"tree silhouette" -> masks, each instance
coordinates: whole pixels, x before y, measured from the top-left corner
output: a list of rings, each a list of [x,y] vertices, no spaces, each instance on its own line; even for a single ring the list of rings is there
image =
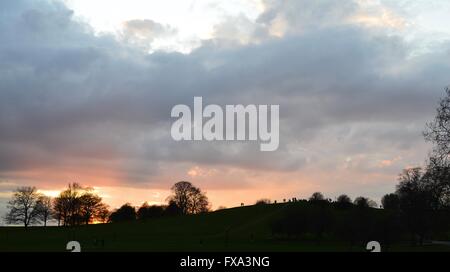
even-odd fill
[[[422,177],[422,181],[426,190],[430,192],[432,199],[432,205],[434,210],[441,209],[450,209],[450,165],[435,157],[431,157],[427,166],[425,172]]]
[[[97,211],[97,213],[96,220],[101,223],[107,223],[109,220],[110,214],[111,214],[109,210],[109,206],[105,204],[103,204]]]
[[[185,181],[180,181],[173,185],[171,189],[172,191],[172,195],[168,197],[169,205],[171,202],[175,203],[178,208],[180,208],[182,214],[194,214],[209,211],[209,203],[208,199],[204,193],[198,188],[194,186],[189,182]]]
[[[123,204],[120,208],[110,214],[110,221],[114,223],[119,222],[133,221],[136,220],[136,211],[134,207],[129,203]]]
[[[382,200],[381,200],[383,208],[385,209],[392,210],[398,210],[400,207],[400,200],[398,195],[394,193],[390,193],[383,196]]]
[[[335,206],[339,209],[347,209],[352,207],[353,206],[351,198],[347,195],[345,194],[341,194],[343,195],[338,196],[337,201],[336,199]]]
[[[182,213],[182,209],[178,206],[176,202],[172,200],[169,200],[169,204],[168,205],[164,211],[164,215],[171,216],[181,215]]]
[[[106,208],[107,211],[106,205],[102,202],[102,198],[94,193],[92,188],[86,188],[84,193],[80,197],[79,201],[80,205],[80,213],[81,217],[86,225],[90,223],[100,217],[102,212],[103,213]]]
[[[446,95],[440,101],[435,119],[431,122],[427,124],[427,128],[424,132],[425,139],[434,143],[434,152],[436,156],[440,160],[444,161],[444,163],[448,163],[448,159],[450,154],[450,89],[448,86],[445,90]]]
[[[51,197],[42,195],[40,195],[36,204],[36,208],[37,216],[38,220],[42,222],[44,226],[45,227],[52,214],[52,201]]]
[[[153,205],[151,206],[146,202],[138,209],[137,214],[137,219],[140,220],[146,220],[152,218],[157,218],[163,216],[164,212],[164,207],[162,206]]]
[[[77,183],[70,183],[67,189],[63,191],[55,198],[54,203],[55,217],[58,221],[59,226],[61,223],[65,226],[70,225],[76,225],[80,223],[81,217],[79,213],[80,209],[80,203],[79,199],[82,193],[82,187]]]
[[[377,207],[377,203],[374,201],[368,198],[360,196],[361,197],[357,197],[354,201],[355,206],[359,208],[373,208]]]
[[[415,168],[405,169],[399,177],[400,184],[398,184],[396,193],[399,197],[400,203],[400,207],[405,216],[408,227],[412,235],[412,243],[416,242],[415,236],[419,236],[419,243],[422,244],[425,237],[431,226],[431,213],[433,205],[433,195],[426,185],[423,178],[424,174],[422,168],[417,167]]]
[[[11,200],[8,203],[8,207],[9,211],[6,216],[5,219],[8,224],[15,224],[19,223],[24,225],[25,228],[34,223],[38,220],[38,212],[37,205],[40,195],[35,187],[21,187],[16,189]]]
[[[314,192],[316,193],[313,193],[311,197],[310,196],[309,201],[321,201],[325,200],[325,198],[322,193],[318,192]]]
[[[324,197],[322,193],[318,192],[314,192],[316,193],[313,193],[311,197],[310,197],[308,201],[313,204],[316,205],[324,207],[329,205],[330,204],[329,200]]]
[[[84,187],[77,183],[72,183],[54,199],[53,207],[54,211],[54,218],[58,220],[58,225],[63,224],[64,226],[71,225],[89,224],[95,220],[102,221],[107,213],[107,205],[102,202],[102,198],[95,193],[91,187]]]

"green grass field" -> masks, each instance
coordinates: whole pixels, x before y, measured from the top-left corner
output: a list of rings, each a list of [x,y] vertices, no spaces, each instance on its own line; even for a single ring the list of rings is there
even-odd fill
[[[79,241],[83,251],[365,251],[364,245],[351,247],[344,243],[325,240],[319,243],[312,240],[310,241],[283,240],[273,239],[269,227],[270,220],[284,209],[285,204],[277,204],[273,205],[257,205],[223,210],[201,215],[189,216],[169,217],[140,222],[104,224],[74,227],[32,227],[28,229],[13,227],[0,227],[0,251],[66,251],[65,247],[68,241]],[[450,251],[450,247],[446,246],[429,245],[414,247],[404,244],[391,246],[390,251]]]

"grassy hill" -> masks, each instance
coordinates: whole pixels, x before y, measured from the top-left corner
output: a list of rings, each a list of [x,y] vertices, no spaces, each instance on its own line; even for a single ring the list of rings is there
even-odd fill
[[[81,243],[82,251],[365,251],[364,245],[351,247],[345,243],[325,239],[319,243],[313,240],[279,240],[272,237],[269,222],[292,204],[271,204],[250,206],[227,209],[205,214],[190,216],[168,217],[149,220],[145,222],[136,222],[94,225],[74,227],[32,227],[28,229],[13,227],[0,227],[0,251],[64,251],[68,241],[75,240]],[[391,251],[449,251],[450,247],[446,246],[430,245],[419,247],[411,247],[405,243],[392,246]]]

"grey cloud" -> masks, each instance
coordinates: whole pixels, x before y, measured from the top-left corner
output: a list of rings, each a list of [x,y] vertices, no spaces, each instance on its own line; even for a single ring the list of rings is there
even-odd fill
[[[169,25],[164,25],[149,19],[145,19],[141,20],[136,19],[124,22],[124,26],[121,35],[124,42],[128,43],[146,50],[152,50],[152,42],[159,38],[165,38],[173,36],[177,33],[177,30]]]
[[[128,38],[132,38],[137,36],[151,40],[157,37],[176,34],[176,30],[168,25],[163,25],[152,20],[147,19],[141,20],[132,20],[124,22],[124,35]]]
[[[411,150],[420,137],[420,126],[433,115],[436,102],[448,80],[448,49],[428,53],[420,57],[410,58],[411,46],[400,37],[337,23],[344,16],[356,8],[351,0],[339,6],[332,1],[291,1],[287,4],[271,3],[258,22],[263,25],[277,16],[285,16],[293,28],[298,27],[303,29],[278,39],[266,37],[259,43],[244,45],[222,46],[223,37],[229,38],[228,28],[221,39],[220,33],[225,28],[218,28],[217,40],[203,41],[202,46],[189,54],[158,52],[150,54],[122,44],[110,36],[95,36],[88,26],[73,20],[71,11],[59,4],[42,3],[38,6],[26,1],[3,1],[2,8],[9,11],[0,15],[0,38],[3,42],[0,48],[0,175],[27,169],[37,169],[51,165],[62,167],[81,161],[90,167],[113,166],[128,183],[148,181],[146,177],[159,174],[162,164],[191,163],[277,171],[294,171],[306,166],[312,155],[300,151],[306,148],[313,154],[324,149],[316,140],[331,141],[337,136],[325,133],[330,126],[346,126],[358,131],[343,140],[333,157],[342,157],[356,148],[361,152],[382,151],[379,146],[396,147]],[[230,104],[281,104],[281,146],[277,152],[261,154],[253,143],[175,143],[170,137],[170,109],[177,104],[192,104],[193,96],[203,96],[205,103]],[[128,30],[153,37],[166,33],[167,28],[152,21],[128,21]],[[317,16],[322,19],[320,30],[311,25]],[[315,156],[314,164],[329,163],[328,159]],[[405,128],[414,123],[413,131]],[[413,144],[396,145],[405,141]],[[372,124],[373,130],[366,130]],[[418,158],[425,155],[417,153]]]
[[[312,29],[316,29],[324,27],[333,26],[344,24],[346,19],[357,12],[359,10],[359,6],[357,2],[352,0],[344,1],[322,0],[317,1],[299,0],[275,1],[277,0],[264,0],[265,12],[258,17],[258,22],[265,25],[269,28],[277,24],[277,22],[284,21],[286,25],[286,31],[290,33],[296,33]]]

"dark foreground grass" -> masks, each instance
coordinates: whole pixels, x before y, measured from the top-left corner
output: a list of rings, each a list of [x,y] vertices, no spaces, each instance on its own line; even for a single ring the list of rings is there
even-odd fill
[[[74,240],[80,242],[83,251],[242,251],[306,251],[310,252],[347,251],[365,251],[364,245],[354,246],[341,242],[329,241],[325,238],[322,242],[310,241],[283,240],[273,239],[269,227],[269,221],[286,207],[283,203],[275,205],[260,205],[227,209],[207,214],[191,216],[170,217],[150,220],[145,222],[136,222],[94,225],[74,227],[32,227],[28,229],[13,227],[0,227],[0,251],[66,251],[65,247],[68,241]],[[413,247],[407,244],[398,244],[390,247],[388,251],[450,251],[450,247],[441,245],[429,245]]]

